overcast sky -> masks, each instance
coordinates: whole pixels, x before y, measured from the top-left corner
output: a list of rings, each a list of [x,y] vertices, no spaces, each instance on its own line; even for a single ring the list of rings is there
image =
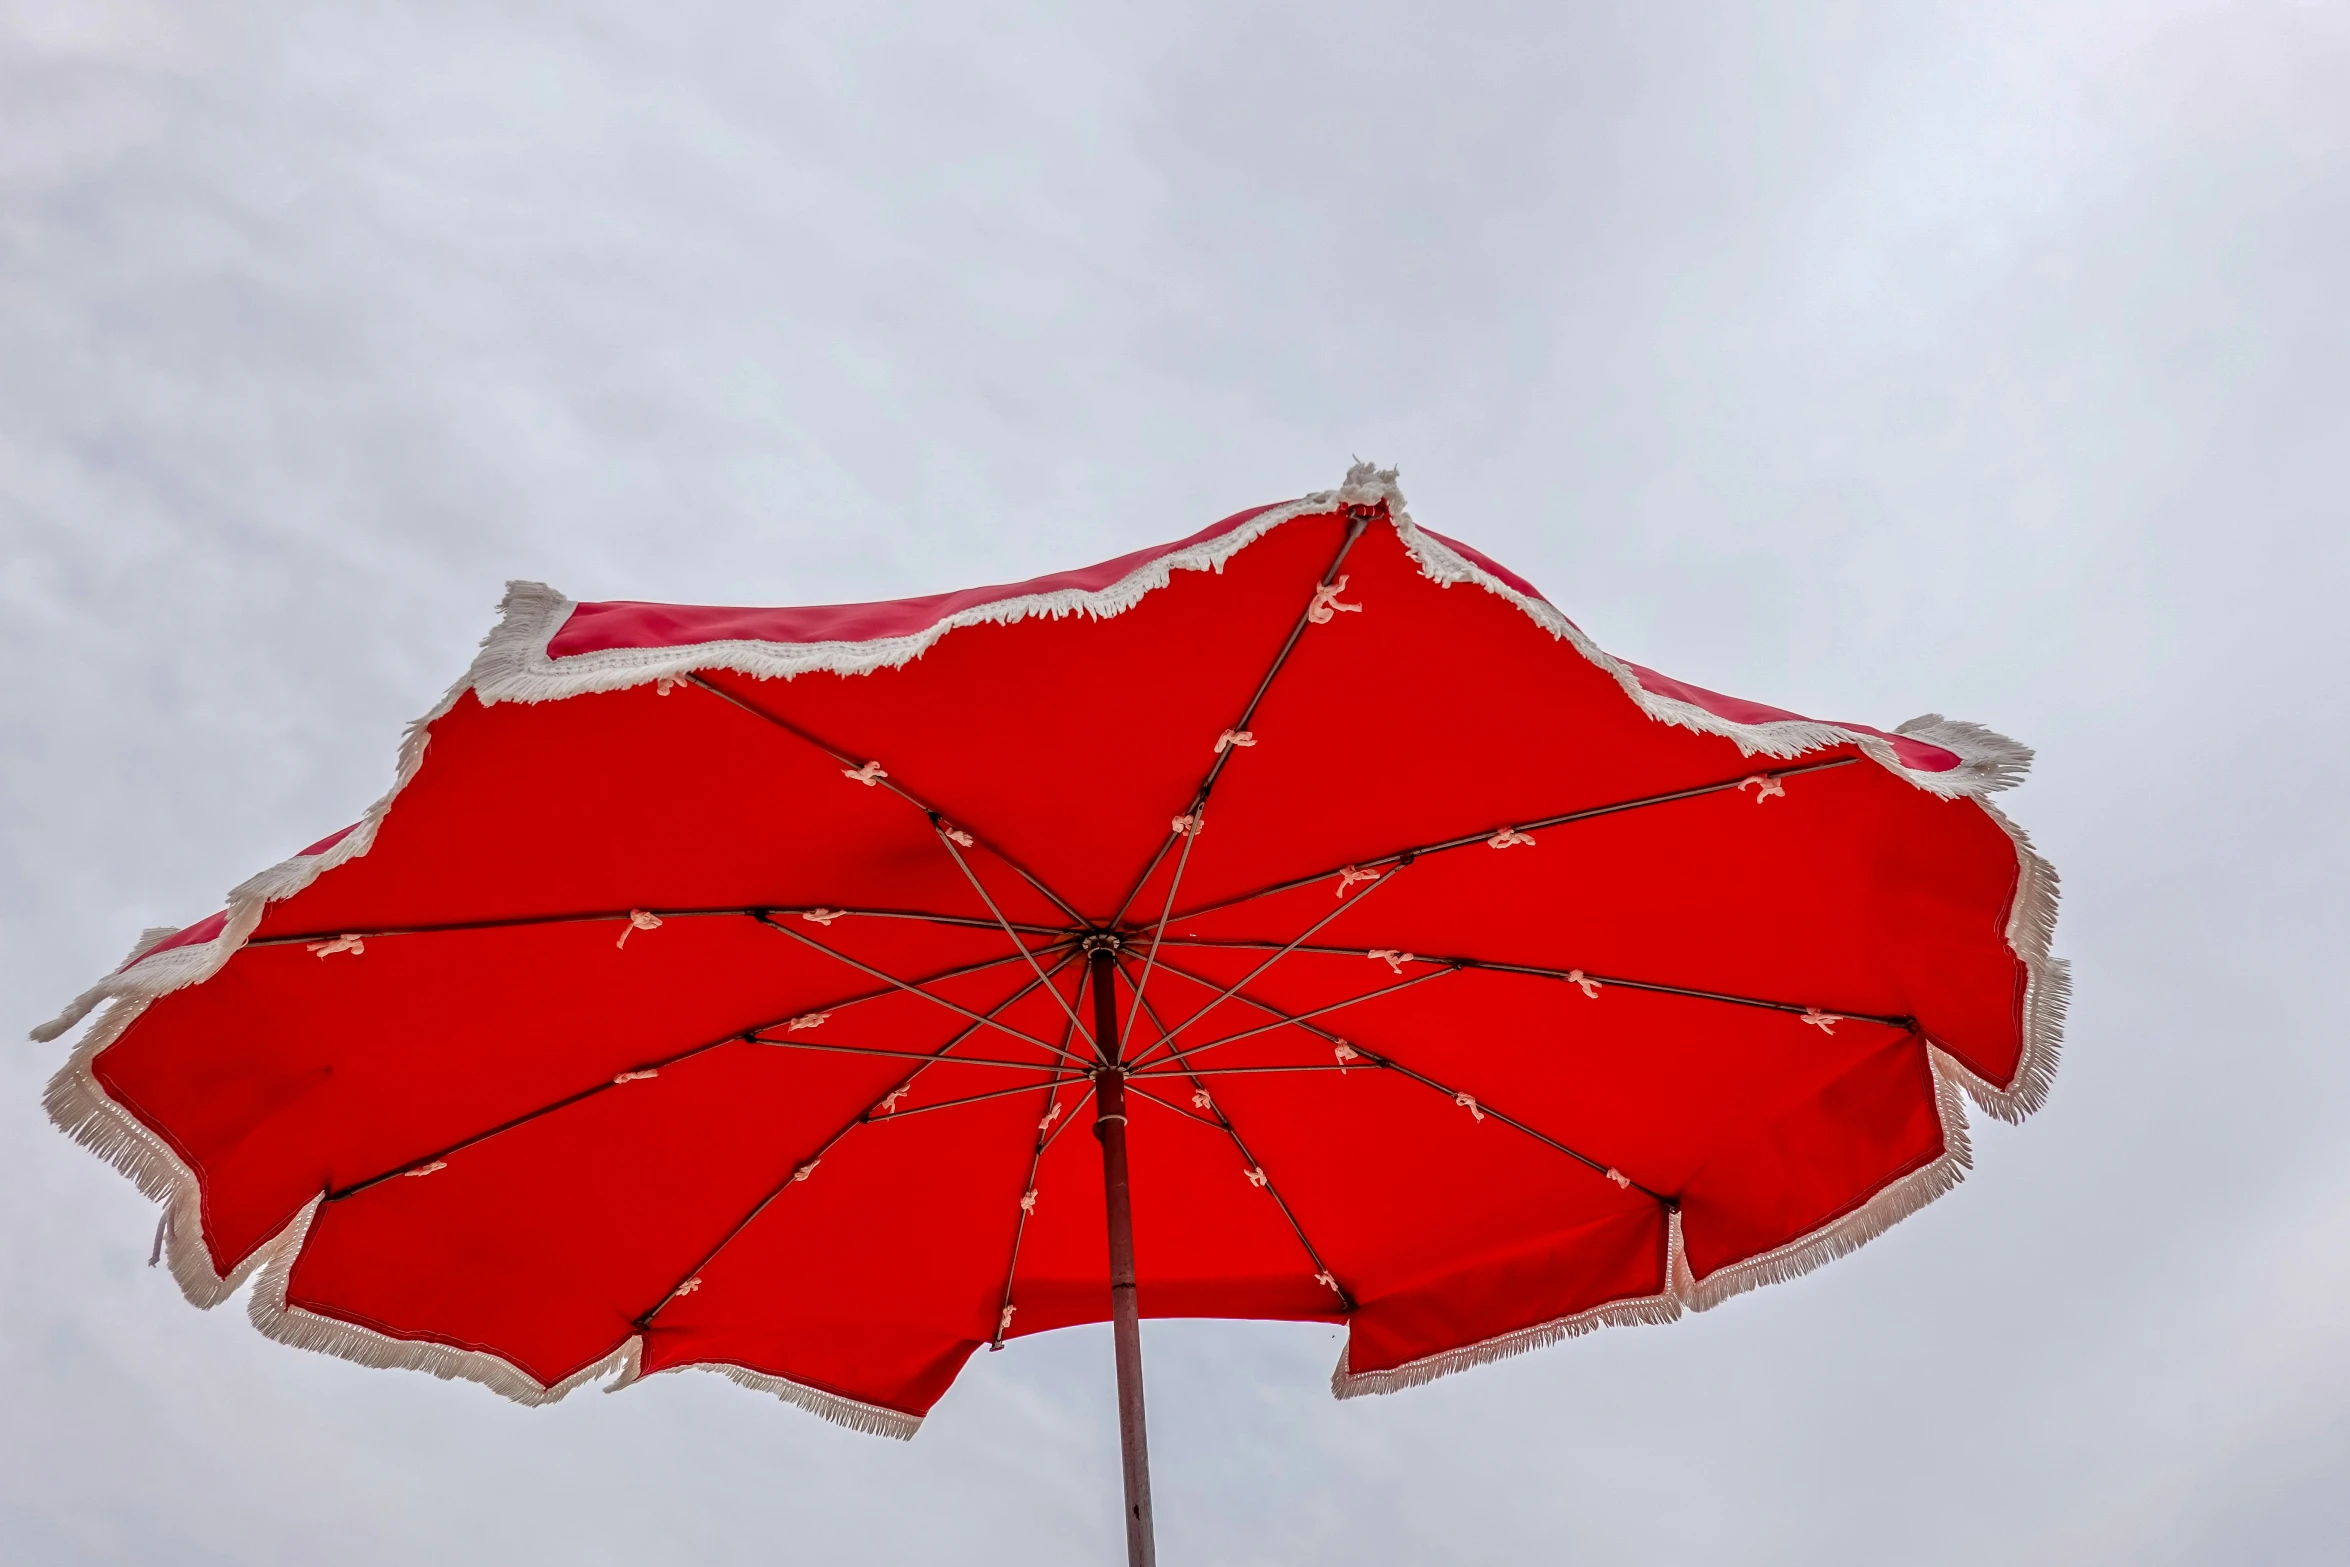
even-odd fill
[[[1112,1562],[1120,1546],[1107,1330],[1050,1334],[977,1359],[911,1447],[857,1436],[707,1375],[543,1409],[269,1344],[231,1307],[199,1314],[145,1261],[153,1208],[43,1120],[38,1090],[65,1050],[20,1039],[151,925],[200,918],[242,877],[353,818],[387,784],[399,731],[463,668],[507,577],[540,577],[574,596],[791,603],[903,596],[1080,565],[1338,480],[1353,454],[1398,465],[1416,517],[1515,566],[1612,650],[1708,687],[1883,726],[1929,709],[1988,723],[2041,750],[2011,808],[2062,872],[2078,998],[2052,1103],[2020,1130],[1981,1123],[1971,1181],[1853,1258],[1668,1328],[1612,1331],[1386,1399],[1329,1400],[1336,1332],[1313,1324],[1151,1323],[1147,1333],[1161,1547],[1175,1563],[2339,1563],[2350,1558],[2350,952],[2345,499],[2350,425],[2350,5],[2269,3],[1290,5],[213,4],[0,0],[0,687],[0,1170],[0,1559],[12,1564]]]

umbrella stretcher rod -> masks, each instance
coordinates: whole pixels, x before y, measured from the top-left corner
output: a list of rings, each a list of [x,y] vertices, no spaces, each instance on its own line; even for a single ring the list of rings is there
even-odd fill
[[[1113,952],[1106,942],[1090,952],[1095,1010],[1095,1040],[1103,1066],[1097,1073],[1095,1135],[1102,1144],[1116,1380],[1121,1439],[1124,1507],[1129,1567],[1155,1567],[1155,1541],[1152,1520],[1128,1168],[1126,1098],[1112,980]]]

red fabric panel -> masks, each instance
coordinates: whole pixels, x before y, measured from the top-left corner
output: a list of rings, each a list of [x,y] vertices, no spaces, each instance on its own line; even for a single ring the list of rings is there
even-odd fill
[[[1656,1295],[1664,1290],[1668,1221],[1652,1204],[1586,1222],[1570,1233],[1544,1236],[1456,1273],[1365,1302],[1350,1324],[1347,1365],[1354,1374],[1390,1369],[1425,1355],[1427,1344],[1473,1344],[1617,1301]]]
[[[1681,1190],[1684,1244],[1692,1271],[1701,1281],[1720,1268],[1777,1248],[1863,1205],[1865,1196],[1935,1160],[1945,1151],[1925,1054],[1909,1040],[1891,1039],[1838,1078],[1809,1092],[1758,1105],[1739,1127],[1728,1128]]]
[[[614,648],[678,647],[733,640],[797,644],[865,641],[916,634],[963,610],[1012,599],[1067,590],[1096,591],[1117,582],[1137,568],[1177,550],[1218,538],[1272,508],[1260,506],[1237,513],[1177,542],[1138,551],[1092,566],[1015,583],[876,603],[785,608],[682,606],[630,601],[578,604],[548,647],[549,656],[558,658]]]
[[[356,824],[351,824],[332,833],[299,851],[299,856],[313,856],[321,853],[339,843],[356,828]]]
[[[898,1410],[926,1410],[995,1327],[1009,1280],[1015,1337],[1107,1314],[1099,1151],[1061,1055],[1071,1024],[993,921],[1000,911],[1060,963],[1079,924],[1015,864],[1093,924],[1141,935],[1170,900],[1175,912],[1132,1049],[1173,1028],[1202,1076],[1147,1065],[1130,1090],[1138,1265],[1145,1313],[1351,1321],[1353,1369],[1390,1367],[1662,1288],[1665,1198],[1680,1201],[1690,1265],[1704,1276],[1845,1215],[1941,1152],[1925,1040],[2003,1084],[2020,1058],[2022,968],[2003,937],[2018,870],[2012,842],[1980,805],[1928,795],[1847,747],[1815,752],[1772,799],[1729,789],[1532,828],[1533,845],[1489,848],[1495,829],[1741,779],[1758,767],[1730,742],[1649,720],[1610,677],[1493,593],[1429,582],[1387,527],[1373,526],[1344,561],[1354,613],[1306,629],[1213,790],[1202,835],[1145,875],[1344,536],[1339,517],[1287,522],[1213,572],[1183,572],[1124,615],[962,628],[904,667],[852,678],[710,676],[745,709],[692,686],[450,710],[368,851],[266,911],[256,938],[210,981],[163,997],[96,1060],[98,1080],[199,1173],[208,1247],[225,1272],[326,1192],[289,1297],[307,1309],[399,1337],[484,1350],[551,1384],[644,1330],[646,1367],[729,1363]],[[583,605],[558,649],[902,634],[1004,593],[1114,582],[1142,556],[1005,590],[810,612]],[[759,712],[886,771],[964,832],[991,911],[918,809]],[[1413,862],[1340,896],[1337,868],[1417,849]],[[1323,1029],[1417,1074],[1340,1064]],[[1494,970],[1495,962],[1585,971],[1601,990]],[[1950,766],[1948,754],[1896,740],[1910,766]],[[309,951],[345,931],[364,934],[363,953]],[[1278,1018],[1332,1006],[1311,1029]]]
[[[1784,709],[1725,695],[1684,682],[1632,663],[1630,667],[1645,690],[1691,703],[1712,714],[1738,723],[1757,724],[1779,721],[1820,722]],[[1903,765],[1925,771],[1948,771],[1960,765],[1960,757],[1938,746],[1868,726],[1841,721],[1826,721],[1839,728],[1887,740]]]
[[[217,938],[226,927],[228,916],[225,910],[207,917],[144,949],[125,960],[118,970],[128,968],[144,958],[163,951],[179,947],[204,944]]]

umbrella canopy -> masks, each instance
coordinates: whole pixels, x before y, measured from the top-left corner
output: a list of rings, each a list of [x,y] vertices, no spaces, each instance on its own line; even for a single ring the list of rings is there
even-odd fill
[[[1607,1323],[1662,1322],[1844,1253],[1954,1185],[1968,1161],[1962,1095],[2011,1120],[2037,1106],[2053,1072],[2064,975],[2049,955],[2056,879],[1987,796],[2019,779],[2029,752],[1980,728],[1930,716],[1884,732],[1729,699],[1608,656],[1509,570],[1410,521],[1389,474],[1358,466],[1341,489],[1231,517],[1179,543],[1038,581],[884,604],[777,610],[579,602],[517,583],[471,671],[408,737],[393,791],[359,823],[237,888],[223,914],[143,944],[42,1036],[111,1001],[51,1086],[51,1114],[165,1202],[171,1267],[191,1298],[210,1305],[260,1266],[253,1317],[270,1335],[369,1362],[474,1379],[533,1403],[596,1380],[702,1365],[867,1430],[907,1436],[979,1347],[1111,1315],[1121,1174],[1081,1126],[1114,1136],[1131,1187],[1132,1288],[1142,1314],[1345,1322],[1338,1393],[1381,1392]]]

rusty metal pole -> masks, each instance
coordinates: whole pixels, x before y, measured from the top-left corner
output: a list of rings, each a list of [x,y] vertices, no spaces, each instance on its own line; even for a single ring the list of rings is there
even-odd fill
[[[1129,1567],[1155,1567],[1155,1539],[1152,1520],[1128,1168],[1126,1103],[1113,984],[1114,958],[1106,944],[1091,952],[1095,1042],[1101,1066],[1097,1069],[1095,1135],[1102,1145],[1114,1346]]]

